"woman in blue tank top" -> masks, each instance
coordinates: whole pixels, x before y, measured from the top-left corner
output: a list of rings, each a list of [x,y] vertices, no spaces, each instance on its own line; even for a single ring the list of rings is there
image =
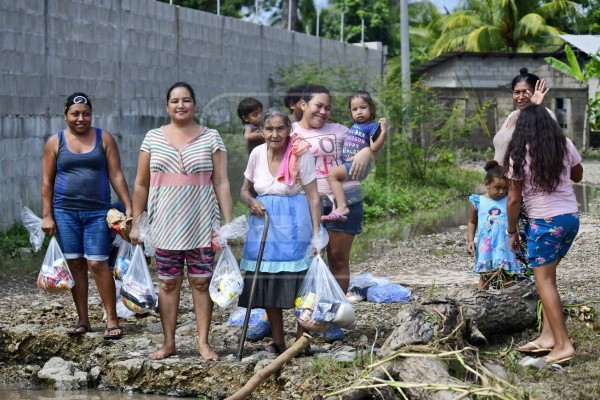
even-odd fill
[[[50,235],[56,235],[75,281],[72,293],[79,320],[67,329],[67,334],[75,336],[92,331],[88,313],[88,269],[92,272],[107,315],[107,327],[104,333],[104,339],[119,339],[123,333],[117,318],[114,280],[107,261],[110,250],[110,233],[106,221],[106,215],[111,206],[110,191],[111,185],[126,209],[126,215],[131,216],[131,202],[126,181],[121,168],[120,158],[116,142],[110,133],[91,126],[92,106],[90,99],[84,93],[74,93],[65,100],[64,112],[67,128],[50,137],[45,145],[42,172],[42,230]]]

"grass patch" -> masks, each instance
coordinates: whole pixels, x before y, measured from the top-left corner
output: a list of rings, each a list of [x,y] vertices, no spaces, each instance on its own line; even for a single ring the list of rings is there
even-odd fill
[[[581,152],[581,155],[584,160],[594,160],[596,161],[600,160],[600,148],[589,148],[586,150]]]
[[[363,187],[365,195],[364,209],[366,222],[382,218],[397,217],[408,220],[416,211],[425,212],[438,209],[443,206],[460,201],[467,203],[467,197],[483,179],[482,173],[460,169],[454,166],[448,166],[434,171],[427,181],[414,180],[400,174],[396,176],[382,177],[376,177],[363,181]]]
[[[302,397],[305,398],[314,398],[313,396],[317,394],[323,395],[330,390],[335,390],[340,387],[347,387],[356,377],[361,370],[355,364],[360,362],[360,358],[356,357],[355,362],[342,362],[336,361],[333,357],[324,356],[320,357],[312,357],[310,367],[302,368],[301,373],[301,381],[304,382],[302,385],[307,394],[310,393],[310,397]]]
[[[0,272],[4,273],[24,275],[36,271],[40,268],[49,240],[48,236],[45,238],[43,246],[37,253],[33,253],[29,240],[29,234],[25,228],[20,224],[16,224],[7,231],[0,234]]]

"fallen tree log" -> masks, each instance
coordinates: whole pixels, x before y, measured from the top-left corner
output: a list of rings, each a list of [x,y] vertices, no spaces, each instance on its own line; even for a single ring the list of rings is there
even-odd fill
[[[368,385],[375,381],[380,380],[410,382],[403,390],[412,398],[435,400],[445,400],[459,396],[448,386],[465,384],[451,376],[448,370],[449,364],[445,359],[393,356],[407,347],[418,345],[431,345],[431,349],[462,349],[470,344],[478,344],[486,341],[485,335],[514,333],[537,326],[537,305],[539,297],[533,282],[521,282],[503,290],[476,291],[471,290],[460,292],[454,298],[432,299],[401,310],[396,317],[397,326],[387,339],[377,354],[380,359],[391,358],[389,362],[381,364],[371,370],[369,379],[357,382],[353,390],[345,390],[341,397],[345,400],[369,399],[374,395],[385,398],[399,398],[398,388],[381,386],[375,388]],[[431,385],[418,386],[427,383]]]

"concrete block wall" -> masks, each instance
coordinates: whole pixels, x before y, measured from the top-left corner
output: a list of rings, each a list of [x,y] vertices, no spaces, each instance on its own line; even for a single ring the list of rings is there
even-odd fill
[[[257,96],[267,106],[282,96],[271,93],[273,78],[279,68],[304,62],[361,66],[379,75],[384,67],[382,47],[367,48],[278,29],[149,0],[0,0],[0,168],[0,205],[0,229],[6,229],[19,219],[21,205],[27,205],[40,215],[41,162],[45,140],[53,133],[64,128],[63,103],[67,95],[81,90],[91,97],[93,105],[93,124],[111,132],[119,145],[124,170],[131,190],[134,180],[139,147],[147,130],[166,123],[166,90],[176,81],[188,81],[196,91],[200,115],[210,122],[226,122],[242,96]]]

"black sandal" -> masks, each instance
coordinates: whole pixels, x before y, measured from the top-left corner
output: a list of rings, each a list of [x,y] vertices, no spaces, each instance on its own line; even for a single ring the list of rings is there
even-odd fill
[[[107,327],[103,336],[104,340],[117,340],[122,338],[123,334],[123,329],[119,326],[115,326],[117,327]],[[113,331],[117,331],[116,330],[120,331],[120,333],[116,334],[109,334]]]
[[[94,332],[90,325],[86,324],[75,324],[70,326],[66,329],[70,329],[65,332],[70,336],[79,336],[90,332]],[[83,328],[83,332],[79,330]]]

